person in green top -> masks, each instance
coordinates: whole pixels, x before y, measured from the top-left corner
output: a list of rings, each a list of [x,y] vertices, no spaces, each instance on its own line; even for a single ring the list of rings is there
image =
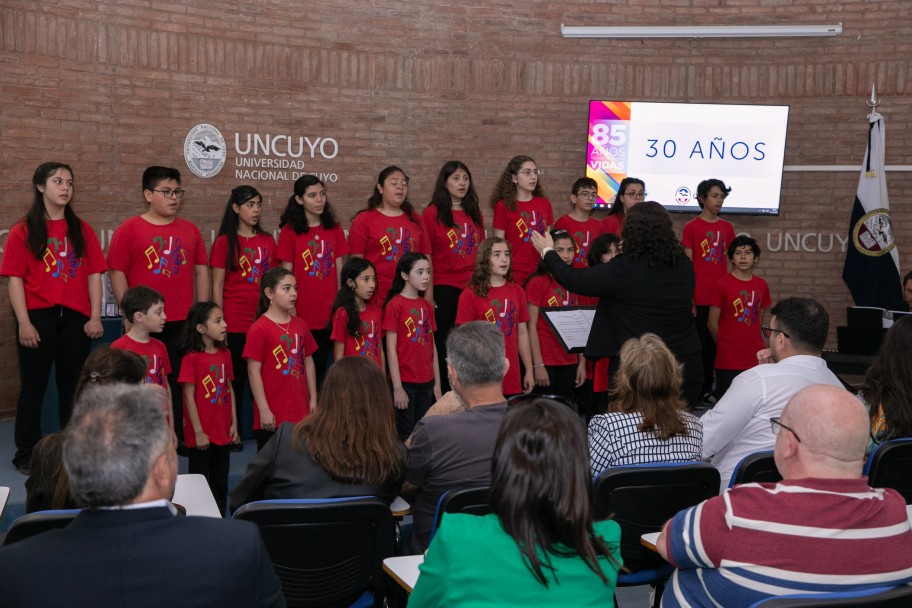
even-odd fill
[[[492,462],[492,481],[489,499],[493,513],[485,516],[446,514],[420,568],[420,575],[408,603],[411,608],[446,606],[474,607],[551,605],[611,607],[621,560],[619,551],[620,527],[612,520],[593,522],[587,446],[584,430],[578,418],[567,406],[542,397],[510,407],[498,434]]]

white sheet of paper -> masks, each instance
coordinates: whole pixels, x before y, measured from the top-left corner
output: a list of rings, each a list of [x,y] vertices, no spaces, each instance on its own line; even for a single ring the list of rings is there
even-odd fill
[[[547,315],[560,337],[569,349],[586,347],[595,312],[594,308],[572,310],[555,310],[541,309],[542,313]]]

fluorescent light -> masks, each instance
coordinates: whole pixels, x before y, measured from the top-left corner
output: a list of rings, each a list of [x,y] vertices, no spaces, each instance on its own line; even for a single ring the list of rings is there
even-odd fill
[[[653,26],[623,26],[619,27],[603,26],[584,26],[578,27],[561,25],[562,36],[566,38],[632,38],[636,39],[651,38],[710,38],[785,37],[831,36],[842,34],[842,23],[831,25],[761,25],[757,26],[741,25],[730,26],[726,25]]]

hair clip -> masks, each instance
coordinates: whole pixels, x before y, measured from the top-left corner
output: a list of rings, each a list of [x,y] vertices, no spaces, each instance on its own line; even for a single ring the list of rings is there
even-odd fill
[[[98,380],[101,376],[99,372],[93,371],[89,373],[89,377],[91,382],[97,382]]]

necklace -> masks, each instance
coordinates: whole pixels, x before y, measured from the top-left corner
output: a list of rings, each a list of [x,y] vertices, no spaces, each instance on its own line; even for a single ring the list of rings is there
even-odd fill
[[[267,316],[273,323],[287,335],[289,334],[289,330],[291,321],[290,317],[287,323],[286,323],[284,327],[278,322],[271,318]]]

